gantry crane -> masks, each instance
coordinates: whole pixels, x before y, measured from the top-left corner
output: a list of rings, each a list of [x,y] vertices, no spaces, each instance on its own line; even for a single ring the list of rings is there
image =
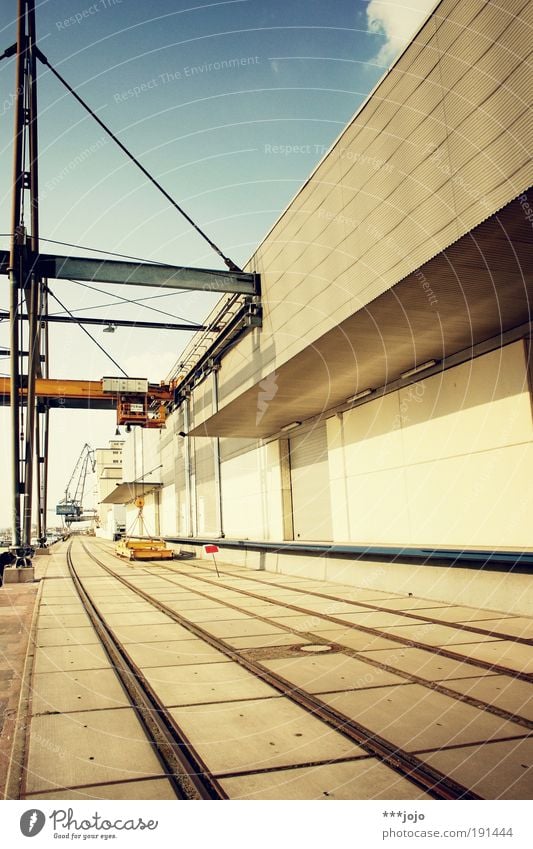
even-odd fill
[[[35,379],[35,394],[39,408],[117,410],[117,425],[125,425],[127,429],[134,424],[146,428],[161,428],[165,426],[168,405],[174,398],[174,384],[150,384],[147,379],[105,377],[100,380],[83,380],[39,378]],[[10,378],[0,377],[0,406],[9,404],[11,384]],[[27,390],[23,388],[20,392],[21,403],[25,404],[27,397]]]

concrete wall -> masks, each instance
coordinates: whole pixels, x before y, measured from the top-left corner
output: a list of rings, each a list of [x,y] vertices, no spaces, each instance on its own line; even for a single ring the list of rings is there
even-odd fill
[[[101,538],[113,540],[117,532],[125,525],[126,519],[126,509],[124,505],[100,505],[99,512],[100,526],[95,529],[95,535]]]
[[[116,487],[122,480],[122,453],[124,444],[122,440],[110,440],[109,447],[96,449],[95,453],[97,482],[97,494],[99,525],[95,530],[96,536],[108,539],[113,539],[118,527],[125,523],[125,509],[123,505],[105,504],[101,503]]]
[[[283,522],[281,492],[281,475],[279,446],[277,442],[251,448],[247,446],[241,448],[237,447],[243,440],[223,439],[222,446],[221,481],[222,493],[223,525],[225,535],[229,538],[279,540],[283,538]]]
[[[324,495],[331,507],[334,542],[446,547],[521,548],[531,546],[533,430],[528,351],[525,340],[519,340],[339,415],[326,413],[329,490]],[[220,559],[245,566],[400,592],[412,592],[424,598],[488,607],[497,610],[528,614],[533,602],[530,577],[510,572],[373,562],[225,549]],[[284,538],[282,461],[279,439],[264,444],[242,439],[220,439],[223,531],[227,539],[280,541]],[[145,515],[149,533],[187,537],[187,515],[199,512],[194,481],[194,455],[197,447],[214,446],[215,440],[180,438],[176,432],[182,411],[169,417],[168,430],[160,435],[164,460],[162,491],[146,498]],[[190,452],[191,504],[186,483],[185,448]],[[127,520],[129,528],[136,512],[130,505]],[[193,536],[202,536],[195,519],[192,526]],[[192,541],[183,547],[201,554]]]
[[[526,341],[520,340],[340,414],[325,414],[327,431],[327,456],[321,458],[329,476],[329,487],[308,493],[316,515],[331,516],[332,534],[327,537],[335,542],[424,546],[530,547],[530,517],[533,513],[533,489],[530,482],[533,465],[532,407]],[[223,533],[230,539],[281,540],[288,537],[283,522],[282,472],[279,440],[261,444],[251,439],[220,439],[220,469]],[[165,535],[219,536],[215,523],[202,521],[202,516],[216,515],[218,496],[214,474],[200,485],[196,477],[202,463],[196,464],[196,457],[214,459],[215,440],[207,438],[185,440],[173,434],[173,415],[169,421],[171,437],[161,455],[165,485],[161,494],[161,520]],[[294,443],[312,437],[312,426],[290,434]],[[190,481],[187,485],[186,450],[190,457]],[[305,539],[327,539],[318,531]],[[192,513],[192,528],[186,523]]]
[[[145,429],[133,427],[131,433],[125,439],[122,458],[123,470],[123,479],[130,482],[143,480],[154,483],[161,483],[161,450],[160,443],[162,438],[161,434],[166,432],[158,429]]]
[[[530,481],[533,464],[533,429],[525,343],[520,341],[327,420],[334,531],[336,541],[448,546],[531,546],[530,518],[533,513],[533,488]]]
[[[174,484],[166,486],[159,492],[159,502],[160,506],[159,513],[160,533],[163,535],[172,535],[176,533],[176,496]]]

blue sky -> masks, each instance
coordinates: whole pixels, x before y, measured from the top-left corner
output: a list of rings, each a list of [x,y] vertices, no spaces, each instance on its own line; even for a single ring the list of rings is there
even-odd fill
[[[39,46],[55,66],[229,256],[242,265],[435,3],[431,0],[338,0],[328,3],[318,0],[232,0],[216,3],[123,0],[50,0],[36,4]],[[133,166],[44,67],[39,76],[41,227],[42,237],[179,264],[222,268],[220,260]],[[95,333],[130,375],[163,379],[191,334],[142,331],[107,334]],[[114,435],[114,414],[61,411],[53,414],[51,495],[57,498],[85,440],[98,447]],[[95,379],[116,371],[76,326],[52,328],[52,376]],[[10,207],[13,59],[0,63],[0,233],[9,232]],[[149,318],[150,314],[136,307],[96,307],[113,301],[113,287],[100,286],[103,296],[71,283],[53,283],[53,291],[72,309],[86,308],[90,315]],[[212,295],[182,292],[151,303],[175,315],[201,321],[213,304]],[[15,40],[15,0],[3,0],[4,18],[0,44],[2,50]],[[119,293],[130,298],[153,293],[130,288]],[[66,254],[70,250],[42,242],[42,250]],[[3,443],[8,436],[6,411],[0,411]],[[7,344],[7,328],[0,325],[0,345]],[[0,526],[7,523],[8,510],[0,511]],[[298,148],[297,153],[280,153],[276,148]],[[0,359],[0,372],[8,372],[8,362]],[[7,285],[0,306],[7,307]]]

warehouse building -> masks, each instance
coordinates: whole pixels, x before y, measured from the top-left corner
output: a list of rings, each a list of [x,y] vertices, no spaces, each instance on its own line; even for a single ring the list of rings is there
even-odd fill
[[[183,548],[196,551],[205,540],[219,539],[228,562],[401,591],[414,591],[426,597],[528,613],[531,603],[520,555],[531,545],[533,451],[530,300],[533,295],[530,263],[533,217],[530,114],[527,57],[531,41],[531,2],[511,0],[502,7],[479,0],[443,0],[355,115],[256,250],[244,269],[261,274],[261,298],[225,295],[205,323],[218,331],[196,334],[171,375],[177,382],[176,407],[163,431],[132,432],[124,449],[124,481],[142,481],[147,525]],[[136,509],[130,500],[127,523]]]

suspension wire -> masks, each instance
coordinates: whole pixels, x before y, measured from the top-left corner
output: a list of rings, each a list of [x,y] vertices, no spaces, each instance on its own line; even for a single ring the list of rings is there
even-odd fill
[[[0,61],[6,58],[8,58],[16,54],[17,48],[17,44],[15,43],[9,47],[1,54],[0,55]]]
[[[140,262],[150,264],[162,264],[155,260],[144,259],[134,256],[119,253],[81,245],[72,243],[67,243],[62,241],[46,238],[40,236],[40,241],[42,241],[67,247],[70,247],[108,255],[126,259],[131,259]],[[9,234],[0,234],[1,235],[11,235]]]
[[[129,150],[62,76],[50,63],[46,56],[37,48],[36,54],[43,64],[48,67],[55,77],[61,82],[80,104],[95,120],[146,177],[163,195],[171,204],[188,222],[222,259],[230,271],[235,272],[243,271],[233,261],[224,254],[221,250],[194,221],[174,199]]]
[[[77,314],[91,310],[102,309],[108,307],[119,306],[122,302],[116,301],[84,307],[76,308],[73,311]],[[134,305],[139,305],[145,308],[172,318],[179,318],[171,314],[143,304],[139,301],[134,300],[130,301],[126,299],[125,303],[130,303]],[[52,316],[63,315],[64,311],[59,310],[49,314]],[[190,319],[183,319],[186,321],[190,323]],[[190,327],[194,328],[197,326],[193,324]],[[106,293],[100,292],[101,295]],[[78,281],[70,281],[74,283]],[[95,289],[94,291],[100,291]]]
[[[120,365],[92,335],[76,318],[72,313],[57,297],[50,289],[48,286],[46,290],[51,297],[68,313],[73,320],[104,354],[122,373],[125,377],[129,377],[125,370]]]
[[[111,295],[119,300],[112,303],[83,308],[79,308],[76,312],[89,309],[97,309],[109,306],[118,305],[118,302],[122,302],[141,306],[144,308],[169,317],[192,324],[196,324],[189,319],[181,316],[176,315],[147,305],[140,302],[150,299],[129,299],[119,295]],[[111,294],[104,292],[96,287],[72,279],[68,279],[73,283],[101,294]],[[174,293],[168,293],[152,297],[166,297]],[[184,294],[182,292],[175,294]]]

